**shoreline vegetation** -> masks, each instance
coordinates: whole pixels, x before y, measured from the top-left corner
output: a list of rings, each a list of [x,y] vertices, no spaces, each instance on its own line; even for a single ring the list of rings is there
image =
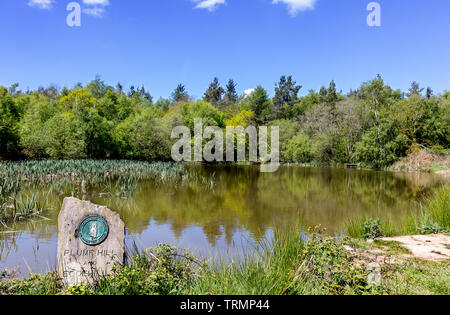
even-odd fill
[[[430,170],[447,168],[450,145],[450,91],[435,95],[431,88],[424,89],[414,81],[408,91],[394,90],[378,76],[345,94],[339,91],[334,80],[317,91],[311,90],[300,96],[302,86],[296,82],[292,76],[282,76],[274,87],[273,97],[261,86],[239,96],[236,90],[237,84],[231,79],[224,89],[215,77],[201,99],[195,100],[181,83],[177,86],[170,97],[154,100],[149,91],[142,87],[137,88],[133,86],[127,92],[119,82],[115,87],[107,84],[99,77],[84,85],[80,83],[71,88],[51,86],[34,90],[19,90],[19,84],[0,88],[0,160],[85,159],[123,159],[149,161],[171,161],[171,149],[176,141],[171,136],[173,129],[178,126],[187,126],[193,135],[195,119],[202,119],[203,125],[217,127],[224,131],[226,127],[279,127],[280,137],[279,150],[280,162],[328,166],[333,165],[358,165],[364,168],[387,169],[407,157],[412,157],[421,152],[442,157],[443,163],[430,161]],[[418,166],[407,162],[402,168],[414,169]]]
[[[404,233],[418,233],[427,235],[435,233],[450,235],[450,188],[446,186],[437,191],[434,197],[429,199],[418,217],[413,217],[399,229],[392,229],[387,222],[374,218],[366,218],[349,223],[346,235],[331,237],[326,235],[320,227],[307,230],[294,226],[288,231],[274,233],[274,237],[270,240],[261,241],[255,250],[239,261],[223,262],[211,260],[200,261],[188,252],[165,244],[143,251],[133,250],[128,253],[129,263],[124,266],[117,266],[111,276],[104,277],[94,286],[63,287],[55,272],[42,275],[33,274],[24,279],[17,279],[7,271],[0,272],[0,294],[65,295],[138,295],[152,294],[174,295],[178,294],[207,295],[277,295],[322,294],[345,295],[428,294],[450,295],[450,260],[437,262],[411,257],[409,250],[396,241],[383,241],[382,236],[404,235]],[[374,282],[370,280],[373,273],[374,262],[380,268],[379,273],[381,282]]]
[[[133,255],[126,266],[116,266],[111,276],[101,277],[96,285],[64,287],[56,272],[45,274],[32,274],[22,280],[7,271],[0,272],[0,295],[247,295],[378,295],[427,294],[450,295],[450,260],[438,262],[409,257],[410,252],[398,242],[375,240],[369,243],[364,240],[344,237],[338,239],[325,236],[319,230],[303,233],[293,230],[289,233],[276,233],[272,241],[264,242],[252,253],[245,256],[243,260],[225,264],[218,261],[200,261],[185,250],[181,250],[170,245],[162,244]],[[370,279],[374,262],[379,269],[380,283],[373,283]]]
[[[132,196],[138,185],[139,181],[151,179],[157,185],[194,185],[209,190],[214,188],[215,182],[214,175],[204,176],[188,170],[182,163],[162,162],[148,162],[117,160],[46,160],[44,161],[30,161],[10,162],[0,161],[0,224],[5,227],[10,223],[33,217],[43,217],[43,213],[58,206],[54,200],[50,201],[49,195],[86,197],[89,188],[100,187],[103,195],[126,198]]]
[[[421,205],[418,213],[410,213],[401,219],[401,223],[396,226],[392,224],[392,218],[386,217],[381,218],[363,217],[350,218],[345,224],[344,231],[350,237],[362,239],[374,239],[383,237],[422,234],[422,235],[444,233],[450,234],[450,186],[443,186],[437,190],[432,198],[429,198]]]

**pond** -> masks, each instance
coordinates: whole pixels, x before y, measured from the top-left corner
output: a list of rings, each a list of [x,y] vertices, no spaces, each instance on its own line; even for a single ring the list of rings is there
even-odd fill
[[[257,166],[215,165],[189,166],[194,172],[214,178],[210,188],[205,189],[204,185],[168,186],[149,181],[141,181],[131,198],[105,197],[101,187],[89,190],[88,199],[97,204],[106,205],[111,209],[119,212],[127,227],[127,246],[135,245],[139,248],[148,248],[162,242],[188,249],[199,257],[226,259],[248,253],[259,241],[270,239],[274,229],[285,229],[293,224],[301,224],[306,227],[322,226],[331,236],[341,232],[347,219],[359,216],[388,217],[395,223],[408,214],[418,210],[421,202],[444,182],[439,175],[326,168],[308,168],[293,166],[283,166],[275,173],[261,173]],[[19,275],[52,271],[56,269],[57,229],[58,206],[54,209],[44,214],[48,219],[26,221],[0,230],[0,269],[17,267]],[[57,196],[59,206],[64,196]]]

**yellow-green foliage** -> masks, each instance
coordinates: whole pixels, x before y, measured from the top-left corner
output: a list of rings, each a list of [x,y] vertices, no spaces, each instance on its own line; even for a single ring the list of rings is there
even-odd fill
[[[15,86],[8,89],[0,87],[0,159],[43,158],[64,159],[87,158],[129,158],[147,160],[170,160],[171,128],[182,125],[188,126],[193,132],[194,118],[201,118],[204,125],[225,128],[227,124],[234,126],[280,126],[280,157],[282,162],[309,162],[313,164],[332,165],[341,165],[345,163],[359,163],[367,167],[386,168],[407,154],[411,148],[417,146],[437,152],[446,153],[450,146],[450,126],[448,93],[438,96],[427,97],[411,92],[406,99],[400,91],[395,91],[379,77],[361,85],[357,92],[345,97],[338,93],[334,82],[318,93],[314,91],[303,97],[298,96],[300,86],[290,77],[282,76],[276,87],[275,97],[269,98],[269,91],[258,85],[251,94],[239,97],[233,92],[223,99],[224,91],[216,78],[202,100],[194,101],[183,88],[177,100],[161,99],[154,103],[150,94],[143,88],[132,88],[125,94],[121,87],[110,87],[98,77],[85,86],[79,85],[70,90],[65,88],[60,91],[52,87],[24,93]],[[445,166],[436,166],[432,169],[439,169]]]
[[[254,118],[254,113],[251,111],[247,110],[243,110],[236,115],[234,116],[230,119],[226,121],[226,125],[236,127],[241,126],[245,128],[246,127],[251,123]]]

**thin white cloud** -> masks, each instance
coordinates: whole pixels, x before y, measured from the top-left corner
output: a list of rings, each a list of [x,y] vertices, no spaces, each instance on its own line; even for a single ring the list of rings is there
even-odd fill
[[[225,4],[226,2],[226,0],[192,0],[197,4],[195,8],[202,9],[206,9],[210,11],[214,11],[218,5]]]
[[[83,3],[88,7],[83,9],[83,13],[96,17],[102,17],[105,11],[105,7],[109,5],[111,5],[110,4],[109,0],[83,0]]]
[[[48,9],[52,8],[53,2],[55,1],[51,0],[31,0],[28,2],[28,6],[32,7],[36,7],[40,9]]]
[[[272,0],[272,4],[276,4],[283,3],[287,5],[290,15],[294,16],[300,11],[310,10],[314,9],[314,6],[317,0]],[[226,3],[226,0],[190,0],[197,4],[196,5],[195,8],[200,9],[206,9],[210,11],[214,11],[219,5]],[[88,1],[108,1],[106,0],[85,0]]]
[[[109,0],[83,0],[83,3],[87,5],[92,5],[97,6],[95,5],[105,6],[109,5]]]
[[[300,11],[304,11],[310,9],[314,9],[314,7],[316,0],[273,0],[272,2],[273,4],[284,3],[288,6],[289,12],[292,16],[294,16]]]
[[[93,16],[98,17],[102,17],[105,10],[104,8],[95,7],[93,8],[87,8],[83,9],[83,13]]]

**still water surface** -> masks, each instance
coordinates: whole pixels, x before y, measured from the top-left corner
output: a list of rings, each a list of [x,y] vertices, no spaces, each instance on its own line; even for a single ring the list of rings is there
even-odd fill
[[[432,194],[433,190],[444,184],[440,176],[429,174],[414,174],[326,168],[308,168],[283,166],[277,173],[260,173],[258,167],[248,166],[190,166],[200,174],[214,174],[215,184],[212,189],[195,185],[170,187],[146,181],[140,183],[132,198],[103,198],[101,187],[89,192],[89,200],[119,212],[127,227],[127,245],[135,243],[140,248],[151,247],[163,242],[188,249],[200,257],[212,257],[224,259],[241,255],[251,250],[257,242],[270,237],[274,229],[283,229],[293,223],[301,222],[307,226],[321,225],[331,234],[339,233],[347,219],[360,215],[377,216],[390,216],[394,222],[419,208],[419,203]],[[15,225],[8,230],[0,229],[0,270],[18,267],[20,276],[31,272],[55,271],[56,263],[58,208],[45,214],[50,220],[35,220]],[[60,203],[64,196],[59,196]]]

